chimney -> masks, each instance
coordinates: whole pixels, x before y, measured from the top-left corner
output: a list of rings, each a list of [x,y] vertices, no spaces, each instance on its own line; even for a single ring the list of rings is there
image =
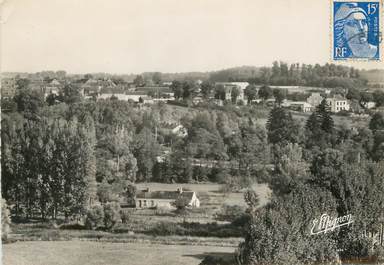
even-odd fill
[[[150,192],[149,186],[148,188],[144,189],[143,192]]]

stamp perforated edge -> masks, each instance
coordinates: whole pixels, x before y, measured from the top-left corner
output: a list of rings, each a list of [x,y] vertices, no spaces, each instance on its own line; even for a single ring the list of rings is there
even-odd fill
[[[329,26],[329,35],[330,39],[329,44],[330,44],[329,51],[329,61],[332,63],[358,62],[362,62],[379,63],[377,64],[383,63],[383,38],[384,40],[383,31],[384,25],[383,21],[384,13],[384,0],[329,0],[329,17],[330,21]],[[348,58],[336,60],[333,58],[334,36],[333,25],[334,25],[333,21],[334,7],[334,2],[379,2],[380,9],[379,16],[379,42],[378,46],[379,52],[379,59],[359,58]]]

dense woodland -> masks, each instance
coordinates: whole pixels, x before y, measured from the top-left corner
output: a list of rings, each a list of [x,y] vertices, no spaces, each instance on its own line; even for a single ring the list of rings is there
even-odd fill
[[[245,242],[239,247],[240,259],[246,264],[302,264],[310,262],[337,262],[339,257],[382,256],[381,248],[372,246],[372,242],[362,235],[364,231],[376,231],[377,225],[384,217],[384,113],[372,112],[369,127],[354,127],[336,126],[326,103],[322,102],[306,121],[294,119],[291,113],[277,104],[272,108],[253,106],[236,107],[229,104],[221,108],[195,107],[183,112],[185,108],[159,104],[138,107],[132,103],[115,100],[84,101],[76,89],[68,85],[61,94],[62,102],[58,104],[50,104],[37,92],[22,86],[9,104],[13,107],[2,115],[1,148],[2,195],[12,207],[12,214],[16,216],[72,219],[81,218],[95,202],[105,203],[119,200],[118,196],[128,196],[130,184],[149,181],[172,183],[200,182],[209,181],[223,183],[231,190],[246,188],[253,182],[267,182],[273,190],[271,202],[263,208],[257,208],[257,199],[249,199],[248,219],[245,231]],[[318,85],[331,80],[343,80],[352,85],[360,85],[359,73],[351,68],[335,68],[340,71],[334,76],[330,66],[316,67],[308,69],[308,77],[301,70],[300,79],[307,85]],[[324,212],[338,216],[353,214],[356,221],[353,226],[315,238],[308,233],[308,225]],[[294,70],[280,64],[272,66],[270,83],[290,84],[289,78],[293,77]],[[261,114],[266,112],[268,119],[266,126],[261,126],[257,121]],[[187,134],[173,133],[171,129],[180,124]],[[325,73],[317,80],[316,74]]]

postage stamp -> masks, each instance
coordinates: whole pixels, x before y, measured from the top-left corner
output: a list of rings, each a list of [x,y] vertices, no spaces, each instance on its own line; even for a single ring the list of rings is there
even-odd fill
[[[381,29],[380,25],[381,21],[382,3],[378,1],[333,1],[332,28],[332,56],[333,60],[380,60],[381,56]]]

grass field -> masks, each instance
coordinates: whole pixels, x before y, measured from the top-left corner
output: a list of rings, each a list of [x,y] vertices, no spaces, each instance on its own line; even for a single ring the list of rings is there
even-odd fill
[[[128,225],[120,224],[117,230],[110,232],[71,228],[62,229],[40,221],[16,224],[12,225],[11,238],[18,242],[3,246],[4,265],[41,265],[56,264],[60,265],[83,264],[92,265],[101,264],[128,264],[132,265],[141,264],[171,265],[176,264],[198,264],[206,255],[228,255],[234,251],[242,239],[241,234],[237,233],[242,229],[231,226],[224,221],[220,221],[215,218],[215,213],[221,210],[224,204],[245,206],[243,192],[231,193],[223,193],[221,184],[177,184],[143,183],[138,185],[138,189],[150,188],[150,190],[175,190],[179,187],[195,191],[201,202],[201,207],[190,212],[186,218],[176,215],[171,211],[161,215],[150,209],[134,210]],[[270,191],[266,184],[254,184],[253,188],[258,194],[262,205],[267,202]],[[163,234],[153,232],[157,225],[162,223],[167,227],[185,228],[186,233],[171,232]]]
[[[114,243],[75,241],[55,242],[37,241],[31,242],[19,242],[11,244],[7,244],[3,246],[3,265],[76,265],[80,264],[93,265],[141,265],[145,264],[158,265],[198,265],[206,255],[230,255],[236,250],[231,247],[216,247],[181,245],[167,245],[151,244],[129,243]]]

